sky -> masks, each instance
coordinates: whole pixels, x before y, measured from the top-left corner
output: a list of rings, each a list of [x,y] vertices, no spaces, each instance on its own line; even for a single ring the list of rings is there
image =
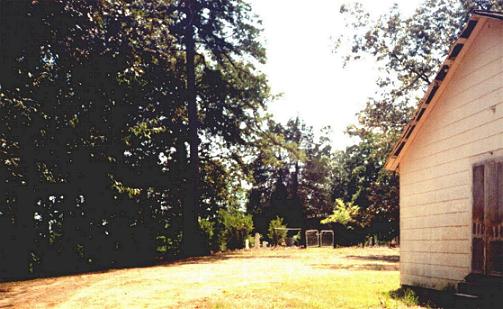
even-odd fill
[[[343,149],[352,142],[344,132],[345,128],[356,121],[356,113],[363,108],[367,98],[377,90],[375,83],[378,73],[378,67],[374,60],[370,58],[351,63],[343,69],[342,56],[334,53],[334,38],[341,34],[352,35],[352,30],[344,27],[344,20],[339,11],[340,5],[356,1],[340,0],[249,0],[255,13],[262,19],[264,31],[263,36],[267,52],[268,62],[262,69],[267,75],[274,94],[283,95],[269,105],[269,110],[279,122],[285,123],[288,119],[298,116],[318,130],[327,125],[331,125],[333,145],[337,149]],[[422,0],[360,0],[362,4],[374,17],[389,9],[396,1],[404,14],[411,14]]]

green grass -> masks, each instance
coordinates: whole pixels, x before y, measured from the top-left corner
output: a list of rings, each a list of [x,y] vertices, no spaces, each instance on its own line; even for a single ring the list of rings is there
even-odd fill
[[[417,307],[417,298],[410,289],[401,295],[392,292],[399,290],[399,274],[395,272],[367,271],[342,271],[336,274],[319,275],[314,277],[307,276],[294,279],[283,280],[273,283],[267,283],[225,291],[220,295],[205,301],[202,307],[211,308],[321,308],[396,308]]]
[[[189,259],[158,266],[116,270],[98,273],[23,281],[0,286],[10,292],[0,302],[15,307],[50,307],[57,304],[65,308],[83,307],[88,308],[114,308],[118,307],[155,308],[349,308],[396,308],[419,307],[417,296],[410,290],[399,288],[399,250],[384,247],[370,248],[320,248],[316,249],[266,248],[255,250],[244,250],[220,253],[213,256]]]
[[[266,259],[254,266],[271,275],[262,281],[244,280],[238,285],[227,285],[225,289],[190,304],[192,308],[356,308],[420,308],[419,300],[412,290],[401,288],[399,283],[398,258],[398,250],[385,248],[353,248],[294,250],[288,250],[284,249],[244,253],[245,254]],[[278,266],[274,267],[274,262],[290,266],[285,269]]]

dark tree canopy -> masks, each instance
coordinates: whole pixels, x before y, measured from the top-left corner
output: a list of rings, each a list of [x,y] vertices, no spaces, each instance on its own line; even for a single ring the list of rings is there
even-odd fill
[[[398,176],[383,169],[386,156],[460,27],[471,8],[502,9],[501,1],[425,0],[412,16],[403,17],[397,7],[374,20],[358,5],[341,7],[341,11],[358,34],[352,38],[341,37],[340,42],[349,42],[350,50],[337,49],[349,62],[364,56],[374,57],[381,66],[380,91],[370,98],[355,123],[346,132],[358,142],[342,151],[333,151],[327,128],[317,133],[298,117],[280,125],[266,113],[266,104],[272,100],[266,77],[258,68],[265,61],[260,22],[245,0],[26,1],[0,0],[0,279],[19,278],[152,263],[161,260],[226,248],[240,248],[252,231],[266,235],[271,221],[277,217],[289,227],[321,227],[320,220],[332,214],[337,199],[360,206],[356,219],[336,233],[348,244],[361,242],[371,235],[387,241],[398,234]]]
[[[270,222],[277,217],[281,218],[288,227],[297,228],[318,227],[320,219],[330,214],[332,210],[330,187],[332,160],[331,142],[328,137],[328,128],[319,133],[319,137],[315,137],[313,129],[298,118],[289,120],[286,125],[270,122],[265,137],[274,147],[261,147],[252,164],[253,186],[249,194],[247,209],[253,216],[255,228],[260,233],[266,236]]]
[[[0,118],[1,193],[0,208],[0,277],[18,277],[79,271],[106,267],[147,263],[179,254],[185,208],[191,181],[189,145],[191,141],[187,109],[187,77],[184,41],[184,14],[176,1],[135,1],[126,2],[83,1],[0,1]],[[256,139],[262,112],[269,94],[265,77],[253,65],[264,60],[264,51],[258,39],[258,25],[247,4],[241,1],[194,1],[199,7],[196,36],[195,79],[197,84],[198,136],[202,141],[196,155],[200,160],[200,211],[197,216],[215,220],[218,209],[233,206],[241,193],[231,187],[246,177],[243,160],[247,146]]]

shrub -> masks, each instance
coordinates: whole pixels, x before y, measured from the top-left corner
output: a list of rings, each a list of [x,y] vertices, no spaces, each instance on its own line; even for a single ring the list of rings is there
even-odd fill
[[[408,307],[417,306],[419,305],[419,298],[413,290],[409,288],[399,288],[399,289],[392,291],[388,292],[388,296],[394,299],[400,300],[402,302]]]
[[[274,246],[280,245],[280,244],[284,243],[287,235],[287,231],[285,230],[286,226],[287,225],[283,223],[283,218],[277,217],[274,219],[270,221],[268,232],[268,236]]]
[[[333,223],[337,223],[346,226],[349,224],[354,222],[354,218],[358,215],[360,208],[352,203],[353,202],[346,203],[341,199],[337,199],[335,202],[333,213],[328,217],[322,220],[321,219],[321,224]]]
[[[235,209],[230,209],[226,210],[222,209],[218,213],[218,223],[219,229],[218,242],[220,250],[233,249],[239,249],[244,247],[245,241],[253,229],[252,215],[247,215],[240,211]]]
[[[292,237],[295,245],[298,246],[301,244],[302,237],[301,236],[301,232],[299,232]]]
[[[201,232],[203,237],[203,242],[208,245],[208,249],[213,250],[215,249],[215,223],[211,221],[208,219],[199,218],[199,224]]]
[[[251,248],[254,248],[255,246],[255,236],[253,235],[249,235],[248,237],[249,243]],[[262,237],[259,233],[259,240]]]

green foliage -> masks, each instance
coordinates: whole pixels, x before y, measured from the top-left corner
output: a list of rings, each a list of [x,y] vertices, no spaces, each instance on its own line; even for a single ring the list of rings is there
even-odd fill
[[[165,256],[169,254],[173,249],[176,245],[170,237],[164,236],[158,236],[156,237],[157,245],[156,250],[159,255],[161,256]]]
[[[332,185],[332,193],[334,197],[353,202],[361,207],[361,213],[358,219],[362,226],[359,241],[363,240],[365,235],[376,235],[379,240],[390,240],[399,234],[399,200],[398,175],[385,170],[384,165],[388,155],[400,134],[404,125],[408,122],[419,99],[438,71],[439,65],[447,54],[451,43],[457,36],[471,9],[486,9],[499,10],[503,8],[501,1],[491,0],[470,1],[466,0],[424,0],[410,16],[403,16],[397,4],[375,19],[359,3],[341,6],[340,12],[344,16],[347,26],[355,30],[350,38],[345,33],[337,39],[335,49],[344,59],[346,63],[365,57],[369,57],[377,61],[381,73],[376,81],[380,89],[366,104],[364,109],[358,115],[358,121],[347,129],[347,133],[358,142],[335,155]]]
[[[268,236],[274,246],[282,245],[285,241],[287,236],[286,224],[283,223],[283,218],[279,217],[274,218],[276,219],[271,220],[269,225],[268,232]]]
[[[252,234],[248,236],[249,243],[251,248],[255,247],[255,236],[256,235]],[[259,240],[263,239],[262,238],[262,235],[259,234]]]
[[[288,120],[286,126],[269,121],[251,167],[251,181],[253,185],[248,197],[247,211],[254,215],[254,222],[258,232],[267,234],[269,222],[277,216],[282,217],[287,225],[293,227],[304,227],[308,221],[317,220],[312,218],[328,215],[331,211],[331,194],[330,189],[332,173],[332,155],[331,142],[329,138],[329,128],[323,129],[317,139],[312,127],[308,126],[299,118]]]
[[[188,131],[187,140],[190,150],[190,164],[188,168],[188,191],[185,197],[183,211],[183,229],[182,250],[185,255],[202,255],[199,244],[196,219],[202,202],[210,200],[204,197],[200,183],[203,163],[221,165],[220,159],[226,161],[223,165],[227,166],[242,162],[242,146],[253,142],[257,125],[260,120],[257,116],[264,111],[268,90],[265,76],[256,69],[256,64],[265,62],[265,51],[259,39],[260,31],[258,27],[259,22],[252,12],[249,4],[239,0],[177,0],[167,3],[165,12],[170,12],[174,22],[169,29],[178,39],[181,44],[184,66],[185,95],[186,111]],[[204,143],[199,137],[204,135]]]
[[[413,290],[409,288],[399,288],[399,289],[392,291],[391,291],[387,294],[392,298],[400,301],[407,306],[411,306],[410,307],[419,305],[419,298]]]
[[[384,164],[392,142],[381,134],[363,130],[367,133],[359,135],[360,142],[336,154],[332,191],[335,197],[348,201],[352,201],[361,208],[359,219],[365,235],[378,235],[379,240],[389,240],[398,235],[398,205],[399,201],[398,188],[398,175],[384,170]]]
[[[418,297],[413,290],[409,289],[406,289],[403,296],[402,301],[408,306],[417,306],[419,303],[419,299]]]
[[[144,1],[56,1],[8,1],[0,11],[0,34],[2,38],[0,86],[0,278],[10,278],[61,273],[152,262],[158,258],[179,255],[184,222],[183,217],[193,193],[189,184],[197,183],[201,198],[194,198],[199,210],[193,217],[215,218],[218,210],[235,206],[243,198],[248,166],[246,159],[255,151],[250,147],[259,137],[265,105],[269,92],[265,76],[254,67],[265,60],[264,49],[260,42],[259,24],[249,5],[238,0]],[[202,136],[198,151],[190,151],[199,154],[201,177],[191,177],[188,144],[192,144],[188,124],[186,55],[182,44],[186,36],[187,24],[184,4],[193,3],[196,15],[193,19],[198,51],[195,61],[197,107],[199,118],[197,136]],[[209,237],[210,227],[205,221],[202,225]]]
[[[218,224],[219,236],[218,242],[220,250],[233,249],[239,249],[244,247],[245,241],[249,236],[253,229],[253,225],[252,216],[235,209],[230,209],[226,210],[222,209],[218,211]]]
[[[294,245],[299,246],[301,245],[302,235],[301,237],[301,232],[298,232],[298,233],[292,236],[292,239],[294,243]]]
[[[483,9],[502,10],[502,1],[494,0],[426,0],[421,2],[418,8],[409,16],[403,16],[397,4],[394,5],[382,15],[373,20],[364,9],[362,5],[357,3],[351,6],[343,5],[340,12],[346,17],[347,26],[354,28],[356,34],[352,37],[341,36],[338,41],[337,50],[341,52],[346,61],[358,59],[364,56],[370,56],[377,60],[383,73],[378,80],[381,89],[376,98],[376,102],[388,101],[399,107],[404,107],[403,103],[416,105],[417,97],[433,79],[441,62],[447,54],[450,45],[459,33],[460,27],[466,22],[470,9]]]
[[[215,243],[215,235],[216,237],[215,230],[215,222],[213,222],[207,219],[199,218],[199,221],[198,219],[200,229],[203,235],[203,239],[205,244],[207,244],[210,249],[214,248],[215,246],[214,241]]]
[[[352,202],[346,203],[341,199],[336,199],[333,212],[331,215],[321,221],[322,224],[334,223],[343,225],[345,226],[351,223],[353,223],[360,210],[358,206],[353,204]]]

